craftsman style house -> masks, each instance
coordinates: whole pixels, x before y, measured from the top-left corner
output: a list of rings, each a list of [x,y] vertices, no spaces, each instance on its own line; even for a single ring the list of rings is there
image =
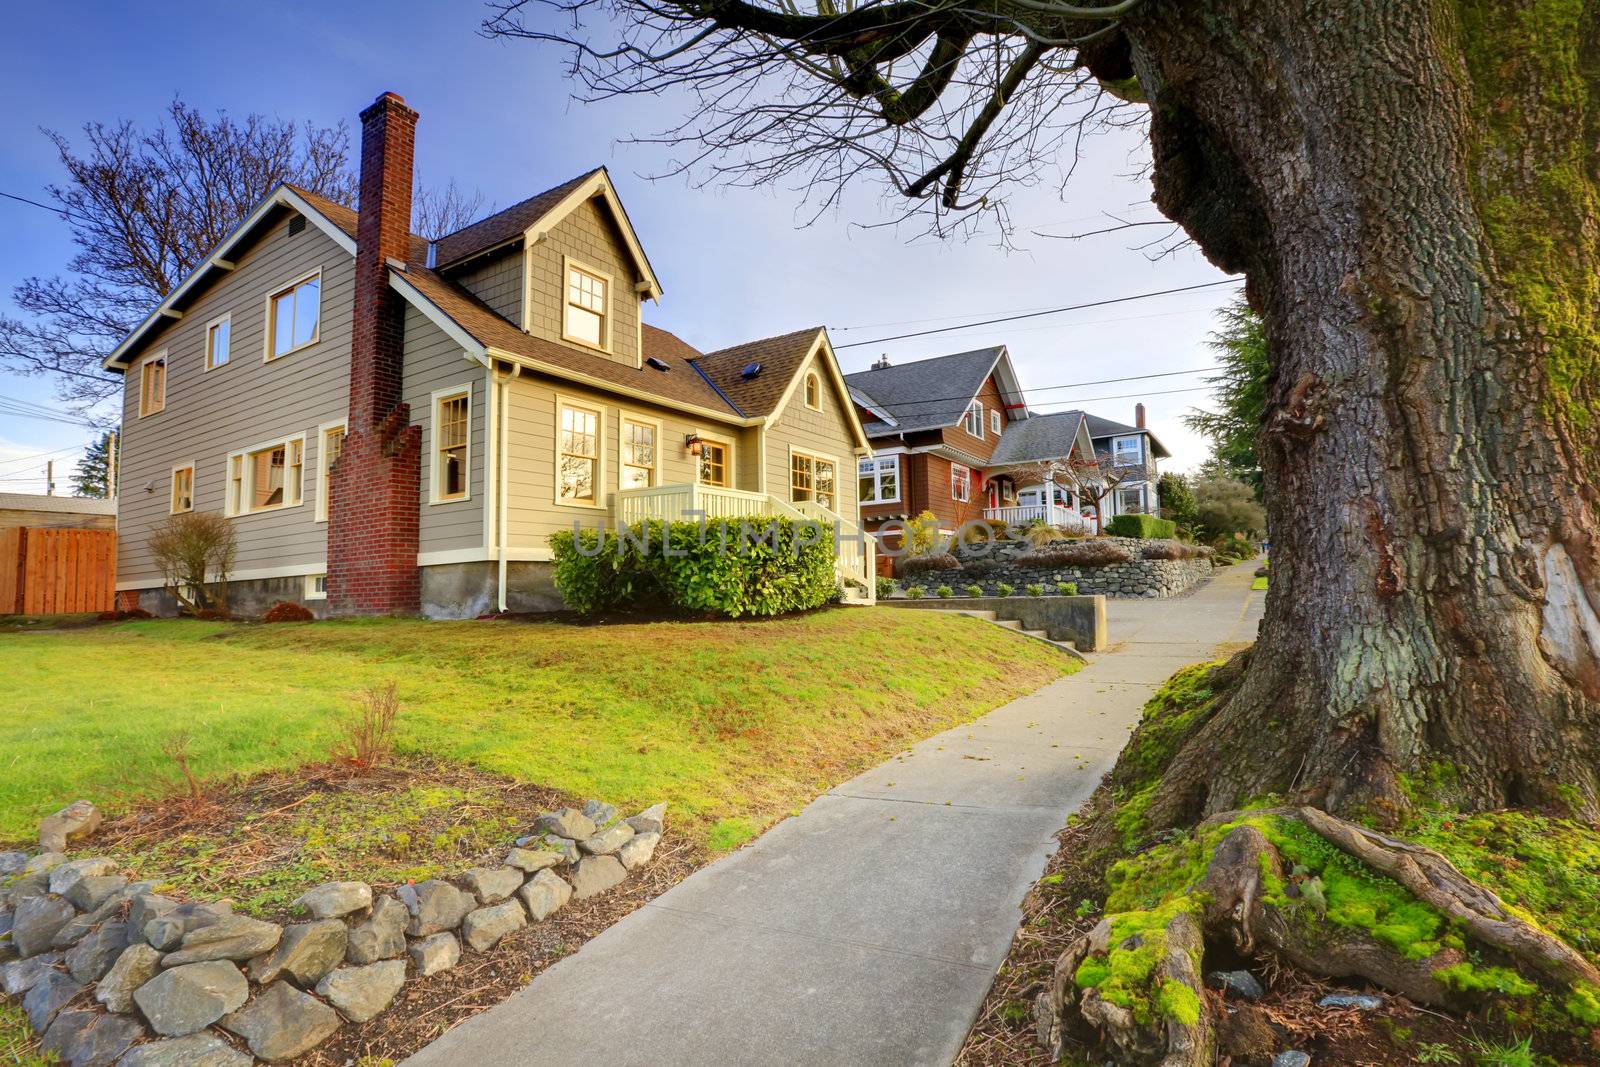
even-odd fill
[[[931,511],[948,535],[975,518],[1015,526],[1041,521],[1064,529],[1093,530],[1100,510],[1106,518],[1125,512],[1155,512],[1156,460],[1169,454],[1144,424],[1143,405],[1136,406],[1136,426],[1130,427],[1075,410],[1043,414],[1029,411],[1006,349],[1000,346],[896,365],[883,358],[869,369],[845,377],[875,454],[859,462],[861,515],[866,528],[895,540],[896,525],[883,525]]]
[[[410,232],[415,112],[393,93],[363,111],[359,207],[354,211],[292,186],[280,186],[113,352],[104,365],[126,375],[117,582],[123,601],[159,611],[175,609],[147,544],[152,529],[176,512],[203,511],[227,516],[238,544],[228,592],[234,610],[254,611],[280,599],[305,602],[320,614],[417,613],[449,617],[560,606],[550,579],[548,536],[555,531],[655,518],[787,515],[836,523],[845,535],[837,568],[843,585],[870,599],[871,550],[859,548],[858,507],[850,467],[872,453],[823,329],[815,327],[708,353],[642,321],[643,304],[663,291],[606,170],[591,171],[431,243]]]

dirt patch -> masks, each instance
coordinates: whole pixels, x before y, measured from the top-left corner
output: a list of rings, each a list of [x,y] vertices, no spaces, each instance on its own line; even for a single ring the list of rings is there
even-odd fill
[[[170,883],[176,895],[198,899],[230,898],[240,910],[280,921],[298,921],[287,905],[307,887],[343,877],[370,882],[379,891],[409,881],[454,874],[478,863],[498,863],[509,845],[544,811],[581,803],[581,799],[457,765],[416,760],[393,764],[364,774],[333,764],[265,775],[203,794],[198,802],[185,796],[149,806],[110,822],[94,840],[95,851],[114,856],[142,877]],[[343,1026],[331,1041],[295,1063],[326,1067],[399,1061],[463,1020],[511,996],[553,963],[577,951],[587,940],[682,880],[710,858],[705,850],[669,827],[650,864],[610,892],[588,900],[575,900],[549,919],[510,935],[488,953],[465,951],[458,967],[424,979],[412,977],[383,1015],[364,1024]]]

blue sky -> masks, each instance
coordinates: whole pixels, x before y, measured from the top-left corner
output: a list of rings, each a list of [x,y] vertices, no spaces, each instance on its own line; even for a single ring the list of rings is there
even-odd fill
[[[1019,189],[1011,199],[1017,249],[998,248],[993,234],[938,244],[913,229],[867,228],[891,216],[876,187],[863,185],[841,210],[813,221],[793,189],[695,188],[680,178],[650,182],[673,158],[667,147],[622,143],[662,128],[688,105],[683,98],[638,98],[595,105],[572,102],[560,53],[528,44],[487,40],[477,33],[482,7],[423,2],[267,3],[168,3],[159,7],[106,3],[23,5],[10,12],[0,51],[8,98],[0,113],[0,190],[36,199],[61,172],[41,126],[72,134],[90,120],[154,122],[176,94],[204,110],[347,123],[382,90],[397,90],[420,112],[416,165],[430,185],[453,179],[502,207],[600,163],[608,165],[667,293],[645,318],[706,349],[815,324],[828,325],[846,372],[864,368],[882,352],[897,362],[1001,343],[1008,345],[1033,405],[1045,410],[1080,405],[1108,417],[1132,422],[1133,393],[1144,393],[1152,427],[1173,451],[1176,470],[1198,465],[1207,449],[1179,420],[1206,392],[1159,393],[1201,385],[1198,376],[1063,389],[1050,386],[1210,366],[1205,339],[1229,287],[870,346],[841,347],[910,330],[1218,280],[1223,277],[1190,248],[1153,262],[1135,246],[1164,231],[1152,227],[1070,242],[1034,237],[1030,231],[1073,233],[1109,225],[1106,213],[1152,219],[1143,140],[1131,132],[1096,138],[1066,189]],[[0,199],[0,305],[14,315],[9,293],[26,275],[59,273],[73,252],[69,233],[56,216]],[[44,453],[58,452],[58,492],[88,431],[55,422],[0,416],[0,491],[42,492]],[[51,383],[0,371],[0,395],[55,405]]]

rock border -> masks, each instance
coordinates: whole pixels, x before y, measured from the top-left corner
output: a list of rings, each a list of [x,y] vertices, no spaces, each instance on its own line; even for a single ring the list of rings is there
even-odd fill
[[[305,1054],[332,1037],[344,1024],[361,1024],[383,1013],[408,981],[456,967],[465,953],[490,951],[511,932],[548,919],[570,901],[604,893],[650,862],[663,833],[666,804],[658,804],[624,820],[614,806],[590,799],[581,807],[544,813],[507,849],[500,863],[377,893],[365,882],[329,882],[310,889],[292,904],[309,920],[281,925],[234,913],[229,902],[180,901],[157,892],[157,882],[134,880],[103,856],[71,859],[59,849],[0,853],[0,991],[19,999],[44,1048],[74,1067],[133,1067],[180,1062],[246,1067],[258,1058],[273,1063]],[[99,814],[88,801],[78,801],[41,823],[41,846],[86,838],[99,826]]]

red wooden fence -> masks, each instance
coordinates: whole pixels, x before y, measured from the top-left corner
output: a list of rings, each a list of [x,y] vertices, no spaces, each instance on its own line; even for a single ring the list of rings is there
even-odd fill
[[[108,611],[115,607],[116,533],[112,530],[61,529],[20,527],[0,531],[0,614],[60,614]]]

